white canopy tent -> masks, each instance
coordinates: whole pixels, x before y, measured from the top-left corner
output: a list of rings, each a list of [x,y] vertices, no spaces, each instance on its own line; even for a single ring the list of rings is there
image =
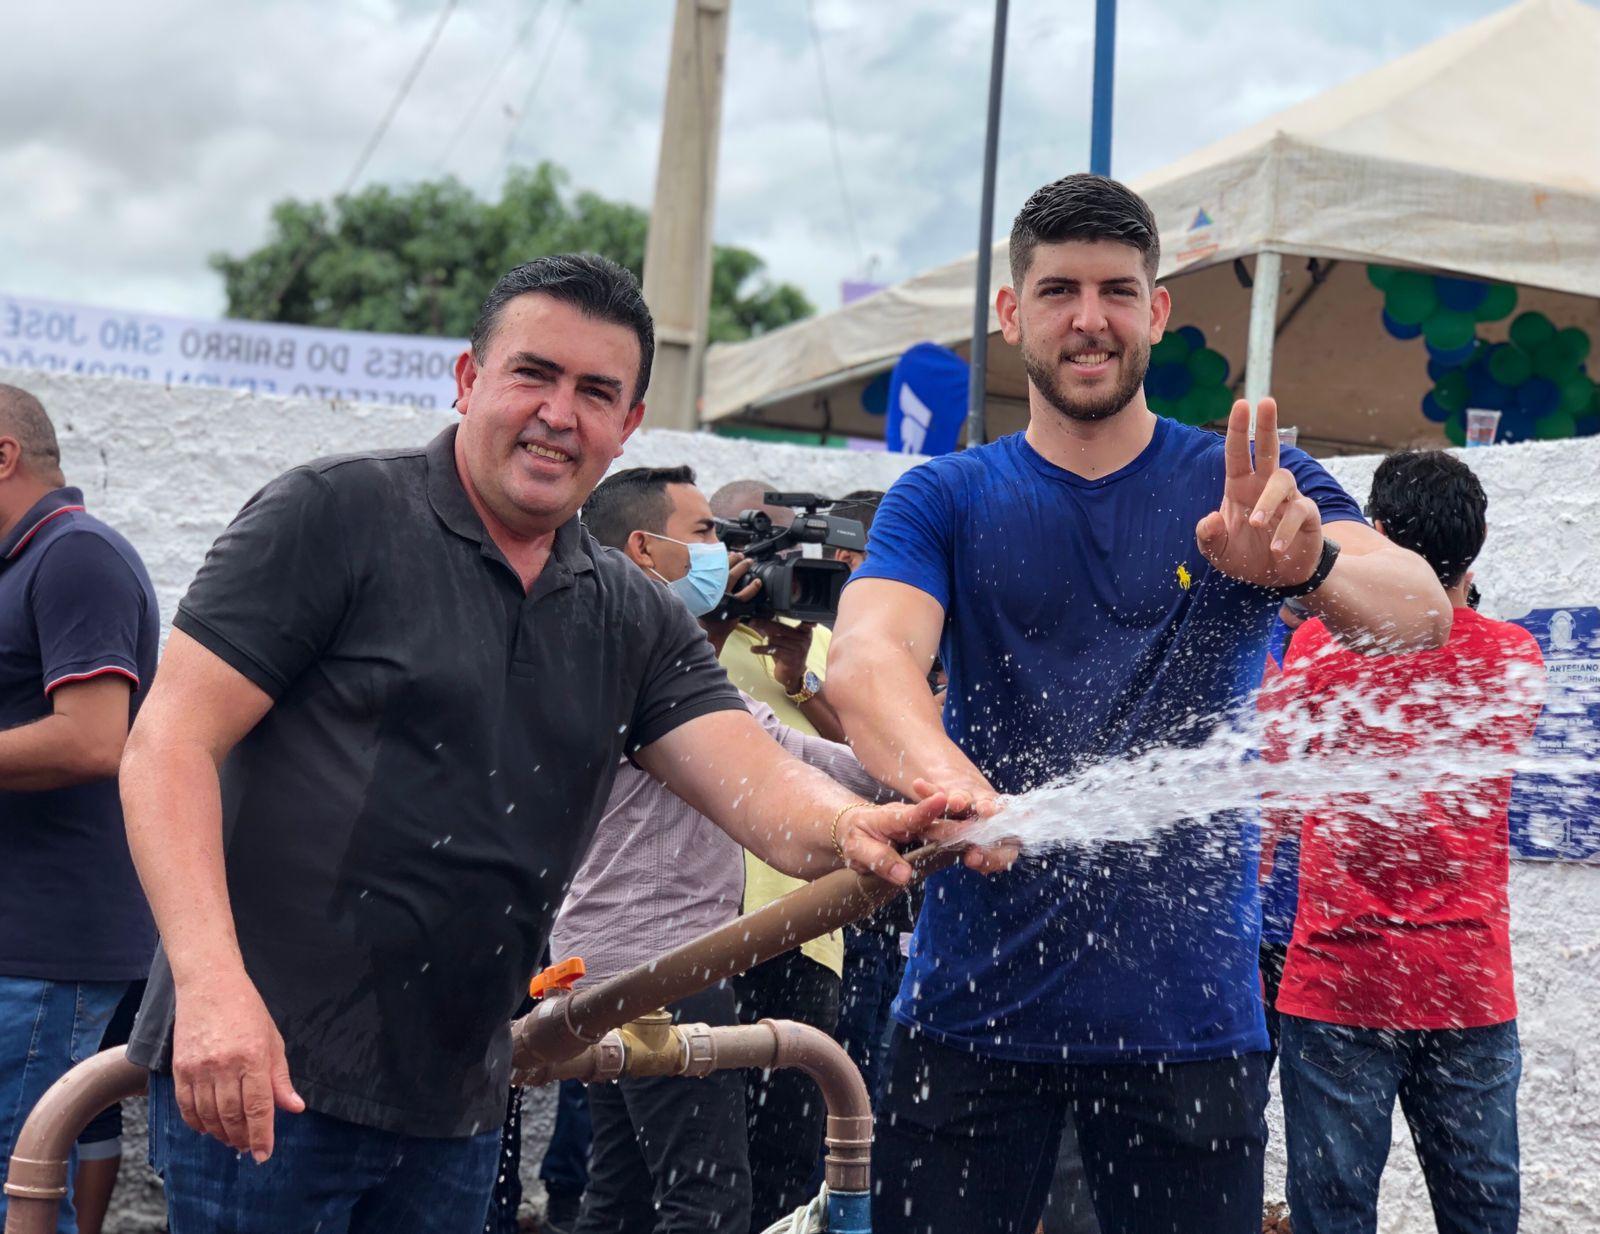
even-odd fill
[[[1194,323],[1240,375],[1249,352],[1246,394],[1274,393],[1304,437],[1335,451],[1443,441],[1437,426],[1422,418],[1418,403],[1430,385],[1422,342],[1397,342],[1381,328],[1382,294],[1363,276],[1365,262],[1408,266],[1518,285],[1520,304],[1600,337],[1600,73],[1600,11],[1581,0],[1527,0],[1180,160],[1133,183],[1155,211],[1163,237],[1161,276],[1174,295],[1174,326]],[[861,410],[859,391],[912,344],[929,339],[964,351],[970,342],[975,258],[968,256],[850,305],[747,342],[713,347],[707,356],[703,420],[727,419],[869,436],[882,434],[882,422]],[[1025,381],[1018,356],[1002,342],[992,315],[988,398],[990,436],[1020,426],[1025,414]],[[992,291],[1009,278],[1003,242],[995,247]],[[1481,329],[1482,338],[1505,338],[1503,321]]]

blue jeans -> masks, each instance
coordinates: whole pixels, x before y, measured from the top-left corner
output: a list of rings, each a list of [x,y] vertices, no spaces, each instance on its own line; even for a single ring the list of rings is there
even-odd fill
[[[0,976],[0,1162],[8,1166],[15,1138],[42,1093],[72,1066],[97,1052],[108,1022],[129,982],[76,982]],[[77,1224],[71,1205],[70,1188],[77,1160],[75,1147],[68,1165],[69,1194],[58,1219],[57,1234],[76,1234]],[[4,1217],[7,1202],[0,1194],[0,1222]]]
[[[362,1126],[308,1110],[300,1115],[276,1114],[274,1155],[263,1165],[183,1123],[170,1073],[152,1073],[150,1095],[150,1162],[165,1184],[170,1234],[285,1234],[302,1231],[324,1234],[482,1234],[498,1161],[501,1137],[498,1130],[463,1138],[416,1137]]]
[[[845,956],[838,1025],[835,1036],[859,1068],[870,1095],[876,1102],[884,1050],[887,1043],[891,1005],[898,992],[905,967],[897,936],[882,930],[845,927]]]
[[[1282,1018],[1281,1085],[1285,1111],[1289,1202],[1295,1234],[1370,1234],[1375,1230],[1379,1180],[1390,1149],[1393,1105],[1398,1097],[1407,1120],[1429,1192],[1439,1234],[1515,1234],[1520,1202],[1516,1097],[1522,1062],[1515,1021],[1489,1027],[1451,1030],[1375,1030],[1328,1024],[1285,1014]]]

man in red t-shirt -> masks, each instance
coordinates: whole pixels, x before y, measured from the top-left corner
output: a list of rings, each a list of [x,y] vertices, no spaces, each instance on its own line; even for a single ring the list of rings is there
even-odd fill
[[[1513,1234],[1520,1207],[1516,1101],[1520,1064],[1509,938],[1507,817],[1512,762],[1537,723],[1543,664],[1534,638],[1518,627],[1482,617],[1467,605],[1468,569],[1484,543],[1486,497],[1477,479],[1461,460],[1442,452],[1405,452],[1385,458],[1375,475],[1366,513],[1381,532],[1432,564],[1455,606],[1451,638],[1441,649],[1405,656],[1362,656],[1338,646],[1318,619],[1297,630],[1285,662],[1276,728],[1296,757],[1345,762],[1350,790],[1303,813],[1298,911],[1276,1005],[1282,1017],[1282,1082],[1289,1164],[1288,1196],[1296,1234],[1368,1234],[1375,1229],[1379,1178],[1390,1148],[1393,1105],[1398,1095],[1418,1151],[1440,1234]]]

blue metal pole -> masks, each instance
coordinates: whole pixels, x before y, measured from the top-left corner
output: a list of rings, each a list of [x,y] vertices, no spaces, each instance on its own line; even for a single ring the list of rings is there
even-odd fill
[[[870,1205],[870,1194],[866,1192],[839,1192],[829,1191],[827,1199],[827,1234],[871,1234]]]
[[[1096,0],[1096,13],[1091,138],[1090,169],[1095,174],[1109,176],[1111,171],[1112,121],[1114,90],[1116,0]]]

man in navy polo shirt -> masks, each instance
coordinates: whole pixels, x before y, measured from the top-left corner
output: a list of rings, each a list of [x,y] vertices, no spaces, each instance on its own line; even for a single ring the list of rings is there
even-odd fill
[[[1019,214],[1010,237],[1011,285],[999,290],[996,309],[1007,341],[1020,347],[1030,382],[1027,432],[926,463],[896,482],[874,519],[867,560],[846,588],[832,649],[828,691],[867,770],[903,792],[923,778],[954,789],[951,806],[998,812],[998,793],[1019,793],[1140,748],[1197,745],[1233,714],[1258,684],[1272,615],[1286,595],[1299,595],[1347,641],[1376,640],[1395,650],[1436,646],[1448,635],[1451,608],[1427,564],[1376,535],[1338,484],[1304,452],[1277,449],[1275,404],[1262,400],[1252,460],[1248,404],[1234,404],[1226,439],[1151,414],[1141,390],[1151,348],[1169,322],[1170,296],[1156,285],[1159,235],[1148,205],[1116,181],[1078,174],[1038,190]],[[930,881],[900,998],[874,1157],[875,1231],[1029,1231],[1038,1221],[1065,1120],[1073,1118],[1103,1234],[1252,1234],[1260,1229],[1267,1047],[1257,986],[1256,850],[1242,819],[1210,818],[1173,825],[1156,839],[1034,853],[992,880],[976,876],[1002,859],[982,852]],[[937,651],[951,679],[942,718],[924,683]]]
[[[127,850],[115,779],[130,720],[154,673],[160,632],[156,600],[141,558],[120,535],[85,512],[81,491],[65,487],[54,428],[39,400],[24,390],[0,384],[0,830],[0,1162],[7,1161],[22,1121],[44,1090],[75,1063],[97,1050],[107,1022],[130,983],[146,975],[155,943],[153,924]],[[59,1230],[75,1230],[69,1205],[63,1207]]]

